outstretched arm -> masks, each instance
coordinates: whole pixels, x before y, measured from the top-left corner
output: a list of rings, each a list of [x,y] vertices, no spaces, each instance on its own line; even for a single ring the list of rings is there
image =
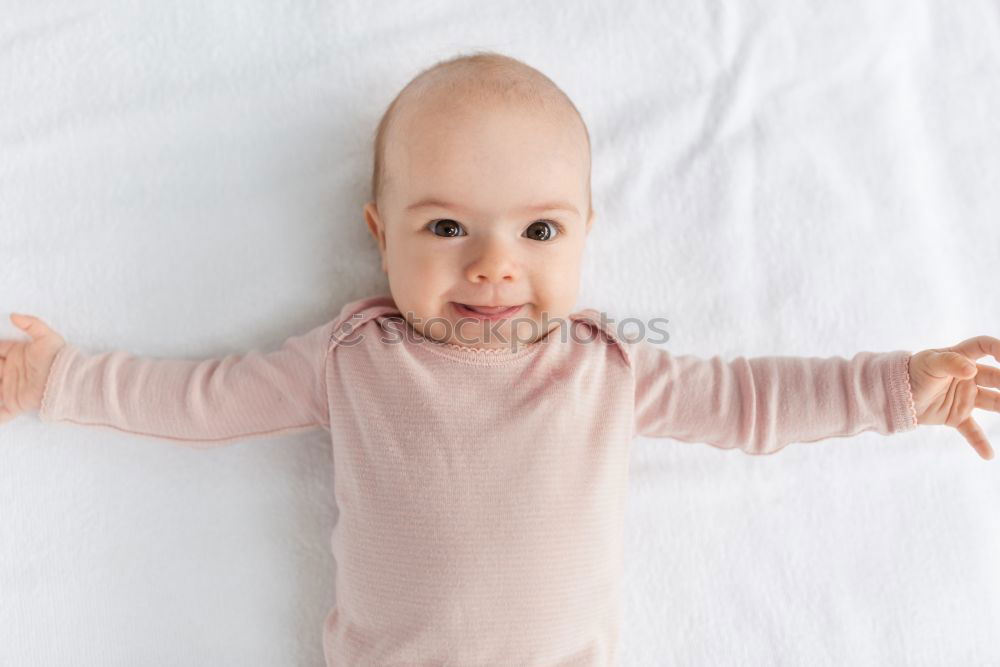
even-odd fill
[[[88,355],[69,342],[60,349],[49,372],[39,410],[39,419],[109,427],[126,432],[183,442],[198,446],[211,446],[238,439],[329,426],[325,379],[326,354],[335,321],[328,322],[303,334],[286,339],[277,350],[267,353],[257,350],[199,361],[136,357],[120,350]]]
[[[772,454],[791,442],[810,442],[837,436],[851,436],[870,429],[886,435],[916,428],[916,419],[908,377],[909,351],[859,352],[853,358],[773,356],[752,358],[738,357],[728,362],[717,356],[707,359],[691,355],[675,355],[644,340],[630,344],[630,354],[635,380],[635,433],[646,437],[668,437],[689,442],[700,442],[723,448],[738,448],[749,454]]]

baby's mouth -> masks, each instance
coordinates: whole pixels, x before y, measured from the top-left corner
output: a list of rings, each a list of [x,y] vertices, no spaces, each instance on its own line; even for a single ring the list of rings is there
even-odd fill
[[[512,305],[486,306],[479,306],[467,304],[460,304],[468,309],[487,314],[495,314],[516,307]]]
[[[459,312],[463,314],[492,318],[510,317],[521,309],[524,304],[516,305],[502,305],[492,306],[465,304],[453,302]]]

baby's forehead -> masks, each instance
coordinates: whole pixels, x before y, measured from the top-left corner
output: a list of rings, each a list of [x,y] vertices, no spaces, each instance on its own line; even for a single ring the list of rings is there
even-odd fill
[[[576,146],[588,146],[584,132],[575,127],[575,122],[568,114],[553,110],[539,110],[525,105],[509,104],[497,105],[478,100],[465,104],[445,104],[432,100],[418,100],[402,114],[389,143],[401,150],[388,150],[387,162],[404,157],[411,163],[424,159],[435,159],[448,147],[459,147],[488,144],[492,140],[501,141],[504,147],[522,138],[526,138],[525,150],[534,145],[586,157]]]
[[[540,121],[566,121],[577,114],[570,101],[551,86],[525,75],[512,76],[499,83],[492,78],[471,76],[466,72],[445,70],[412,82],[399,95],[392,115],[401,120],[397,125],[412,125],[416,121],[432,122],[457,117],[476,117],[484,114],[509,115],[527,114]]]

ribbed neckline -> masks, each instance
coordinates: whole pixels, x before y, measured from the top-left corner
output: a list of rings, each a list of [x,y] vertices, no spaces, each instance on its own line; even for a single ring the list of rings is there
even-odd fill
[[[499,348],[477,348],[451,343],[445,343],[426,337],[418,331],[396,311],[391,313],[384,313],[380,315],[390,315],[390,320],[396,326],[404,326],[407,331],[407,338],[417,346],[440,356],[467,363],[479,365],[502,365],[522,358],[531,355],[547,345],[553,337],[549,336],[531,343],[520,343],[514,348],[509,344]],[[386,327],[384,321],[381,326]]]
[[[424,336],[407,324],[415,336],[418,344],[434,353],[467,363],[482,365],[493,365],[504,364],[524,357],[540,349],[549,343],[549,337],[530,343],[518,343],[515,350],[509,345],[499,348],[477,348],[450,343],[445,343],[428,338]]]

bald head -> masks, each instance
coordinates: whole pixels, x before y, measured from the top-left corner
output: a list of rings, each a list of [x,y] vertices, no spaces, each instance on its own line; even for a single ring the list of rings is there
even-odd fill
[[[484,109],[510,108],[544,117],[565,128],[570,127],[585,148],[588,192],[590,167],[590,141],[587,127],[573,102],[552,80],[537,70],[513,58],[492,52],[478,52],[442,61],[422,71],[403,88],[385,111],[377,128],[374,145],[374,165],[372,178],[371,197],[378,205],[384,202],[392,181],[393,144],[421,117],[439,111],[451,114],[474,114]]]

